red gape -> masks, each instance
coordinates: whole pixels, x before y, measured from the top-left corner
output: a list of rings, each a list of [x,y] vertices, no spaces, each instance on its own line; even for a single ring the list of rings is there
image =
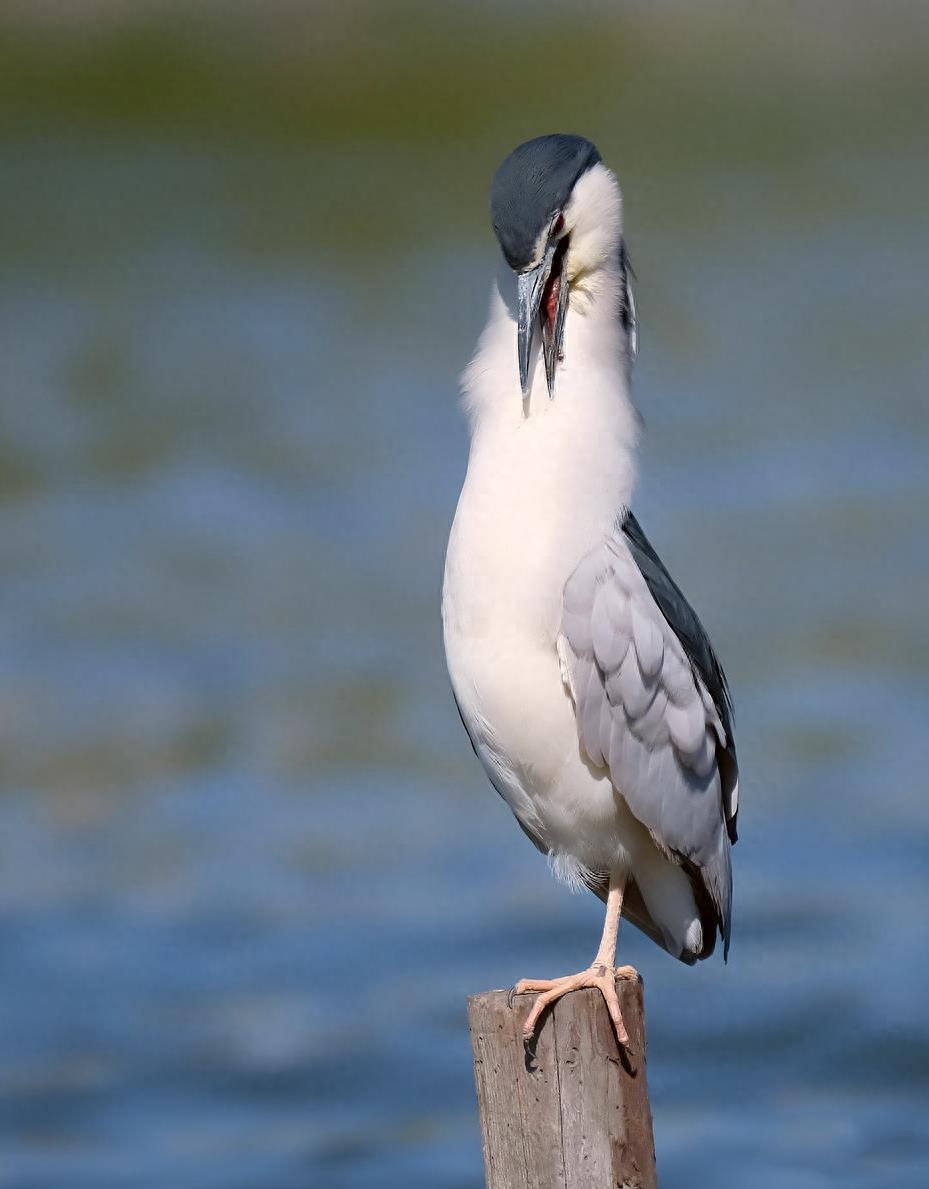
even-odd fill
[[[561,279],[560,274],[553,272],[546,285],[543,301],[544,316],[548,330],[553,330],[556,316],[560,291]]]

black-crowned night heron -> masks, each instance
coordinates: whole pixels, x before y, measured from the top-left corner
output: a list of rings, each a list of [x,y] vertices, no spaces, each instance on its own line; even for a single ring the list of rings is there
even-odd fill
[[[524,1029],[529,1039],[545,1006],[572,989],[591,986],[601,989],[621,1044],[627,1042],[613,976],[636,976],[631,967],[614,968],[620,914],[686,964],[711,955],[718,929],[729,952],[732,844],[736,839],[738,774],[727,681],[700,621],[665,568],[631,512],[638,420],[628,392],[636,345],[636,318],[623,233],[620,188],[592,143],[578,136],[550,135],[522,144],[507,157],[492,180],[492,223],[504,255],[492,294],[489,319],[462,384],[471,428],[470,458],[448,546],[443,593],[444,636],[450,678],[466,731],[490,780],[558,875],[575,886],[585,885],[607,903],[601,946],[589,970],[556,980],[522,980],[514,990],[539,993]]]

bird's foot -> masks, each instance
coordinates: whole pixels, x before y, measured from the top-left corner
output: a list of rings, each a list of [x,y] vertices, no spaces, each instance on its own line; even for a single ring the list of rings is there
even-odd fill
[[[533,1038],[539,1018],[546,1008],[571,991],[584,988],[595,988],[601,991],[619,1043],[624,1047],[629,1048],[629,1038],[623,1022],[615,987],[615,979],[638,979],[638,972],[631,966],[611,967],[599,964],[595,964],[585,971],[551,980],[524,979],[519,981],[513,989],[512,995],[538,993],[534,1004],[523,1025],[523,1039],[528,1042]]]

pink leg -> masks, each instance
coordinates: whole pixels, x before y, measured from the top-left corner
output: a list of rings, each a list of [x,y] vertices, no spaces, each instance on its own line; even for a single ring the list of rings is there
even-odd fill
[[[639,978],[632,966],[614,967],[618,933],[626,877],[615,880],[611,877],[603,932],[598,952],[591,966],[580,973],[550,980],[523,979],[515,985],[514,994],[538,992],[535,1002],[523,1026],[524,1039],[529,1040],[534,1035],[539,1018],[547,1007],[572,990],[590,987],[599,989],[603,995],[619,1044],[628,1047],[629,1039],[622,1018],[615,988],[615,978]]]

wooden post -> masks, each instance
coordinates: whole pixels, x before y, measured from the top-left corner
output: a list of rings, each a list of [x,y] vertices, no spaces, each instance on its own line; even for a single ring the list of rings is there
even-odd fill
[[[507,991],[491,991],[468,998],[468,1011],[481,1122],[487,1189],[655,1189],[657,1182],[651,1112],[646,1081],[644,1007],[641,981],[617,980],[617,992],[632,1051],[629,1055],[619,1049],[600,991],[589,989],[570,992],[543,1016],[534,1046],[526,1049],[520,1030],[534,1000],[532,994],[510,997]]]

